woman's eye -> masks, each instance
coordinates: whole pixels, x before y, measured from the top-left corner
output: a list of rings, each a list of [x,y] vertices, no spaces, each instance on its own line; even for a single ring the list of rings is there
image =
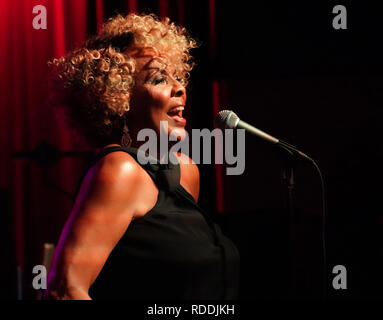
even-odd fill
[[[180,76],[174,76],[174,79],[179,83],[182,85],[185,85],[186,82],[184,77]]]
[[[167,81],[166,77],[156,77],[158,78],[155,78],[150,82],[155,85],[162,83],[166,83]]]

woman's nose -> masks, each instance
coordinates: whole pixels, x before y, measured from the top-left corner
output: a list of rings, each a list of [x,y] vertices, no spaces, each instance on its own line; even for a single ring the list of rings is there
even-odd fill
[[[178,81],[174,79],[173,84],[172,95],[176,97],[179,97],[186,96],[186,90],[184,86]]]

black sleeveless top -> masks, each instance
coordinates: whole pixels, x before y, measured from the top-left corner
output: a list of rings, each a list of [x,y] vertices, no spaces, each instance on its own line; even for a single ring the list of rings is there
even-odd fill
[[[155,182],[159,190],[158,198],[154,207],[142,217],[133,220],[120,240],[112,251],[99,275],[89,290],[89,295],[94,299],[238,299],[239,273],[239,255],[238,251],[232,242],[222,234],[220,227],[213,222],[210,216],[201,209],[191,195],[180,185],[180,164],[162,164],[158,162],[154,164],[141,165]],[[95,158],[94,163],[110,152],[121,151],[127,152],[137,160],[138,150],[133,148],[109,147],[101,151]]]

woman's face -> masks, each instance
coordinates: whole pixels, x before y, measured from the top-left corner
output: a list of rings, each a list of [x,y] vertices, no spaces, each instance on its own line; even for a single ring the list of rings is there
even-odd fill
[[[130,110],[128,114],[128,124],[135,138],[140,129],[151,128],[159,135],[161,131],[160,121],[166,121],[168,128],[166,134],[175,136],[179,140],[184,139],[186,134],[185,128],[186,120],[183,116],[183,112],[186,101],[186,92],[185,88],[176,78],[174,68],[171,64],[161,62],[158,56],[146,55],[141,55],[136,57],[136,64],[135,85],[132,91],[130,103]]]

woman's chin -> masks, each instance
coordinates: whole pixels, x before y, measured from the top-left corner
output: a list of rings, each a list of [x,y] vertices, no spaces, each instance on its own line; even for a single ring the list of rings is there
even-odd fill
[[[169,141],[180,141],[185,139],[187,135],[185,128],[177,127],[179,128],[175,127],[177,128],[169,128]]]

